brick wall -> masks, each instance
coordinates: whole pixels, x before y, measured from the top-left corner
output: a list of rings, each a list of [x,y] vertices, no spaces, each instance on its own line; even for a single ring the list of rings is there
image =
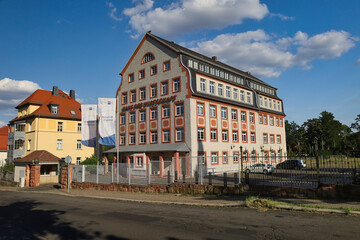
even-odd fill
[[[30,165],[30,173],[29,186],[31,187],[35,187],[40,185],[40,165]]]
[[[69,166],[65,165],[61,167],[61,178],[60,182],[61,184],[61,188],[67,188],[68,172],[68,167]],[[69,180],[70,188],[72,188],[72,165],[70,165],[70,171]]]

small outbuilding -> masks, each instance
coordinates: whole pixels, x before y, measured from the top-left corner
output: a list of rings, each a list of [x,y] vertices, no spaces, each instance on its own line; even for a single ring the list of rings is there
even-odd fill
[[[65,161],[45,150],[39,150],[31,153],[22,158],[14,160],[15,169],[14,174],[14,182],[20,182],[23,177],[25,180],[25,186],[29,187],[38,186],[45,183],[59,183],[60,165],[65,164]]]

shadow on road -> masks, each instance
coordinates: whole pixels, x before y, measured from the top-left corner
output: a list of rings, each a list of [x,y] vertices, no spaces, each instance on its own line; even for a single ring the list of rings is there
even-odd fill
[[[48,237],[58,239],[90,239],[99,238],[113,240],[123,240],[123,238],[111,235],[104,236],[99,232],[91,233],[79,230],[71,226],[72,223],[60,221],[59,216],[64,214],[67,212],[54,210],[41,210],[36,208],[41,204],[34,201],[21,201],[5,206],[0,206],[0,239],[6,239],[10,240],[15,239],[47,239]]]

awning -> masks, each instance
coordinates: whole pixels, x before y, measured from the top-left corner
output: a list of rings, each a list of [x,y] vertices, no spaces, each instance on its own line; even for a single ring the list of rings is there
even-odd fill
[[[119,152],[122,153],[133,153],[154,152],[190,152],[190,148],[188,147],[186,143],[167,143],[165,144],[151,144],[143,145],[123,146],[119,146]],[[116,153],[116,148],[113,148],[109,150],[104,152],[105,153]]]

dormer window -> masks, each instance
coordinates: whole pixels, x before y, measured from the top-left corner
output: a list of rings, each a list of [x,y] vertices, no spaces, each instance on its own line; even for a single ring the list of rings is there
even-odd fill
[[[74,110],[70,110],[70,112],[72,115],[76,115],[76,112]]]
[[[50,106],[51,110],[51,114],[58,114],[58,107],[60,106],[56,105],[52,105]]]
[[[145,54],[145,55],[142,60],[142,63],[145,63],[151,61],[155,59],[154,55],[152,53],[149,53]]]

